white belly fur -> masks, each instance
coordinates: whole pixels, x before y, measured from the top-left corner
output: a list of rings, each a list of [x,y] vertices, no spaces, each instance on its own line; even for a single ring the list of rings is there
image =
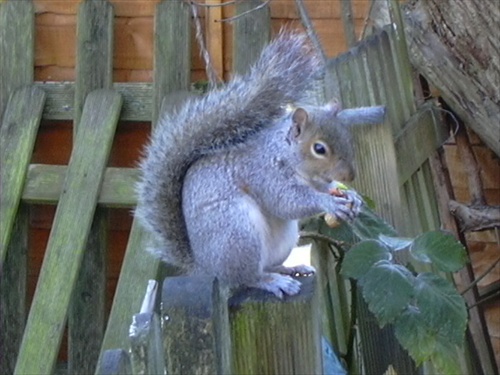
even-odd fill
[[[243,210],[248,213],[249,217],[261,239],[262,247],[262,262],[261,266],[264,268],[271,266],[281,265],[289,255],[292,249],[296,245],[298,238],[298,224],[296,220],[284,220],[279,218],[264,214],[256,202],[250,196],[245,196],[242,200]]]

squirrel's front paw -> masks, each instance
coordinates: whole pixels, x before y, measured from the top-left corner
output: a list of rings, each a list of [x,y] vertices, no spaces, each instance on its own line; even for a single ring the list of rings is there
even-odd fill
[[[278,298],[282,299],[284,295],[295,295],[299,293],[301,284],[300,282],[287,275],[283,275],[276,273],[266,273],[259,282],[250,286],[265,290],[270,292],[274,294]]]
[[[359,213],[361,209],[363,202],[361,198],[355,191],[351,190],[343,190],[339,192],[331,192],[332,198],[335,205],[334,209],[328,212],[325,218],[329,226],[334,227],[339,224],[337,219],[345,221],[349,221],[354,220]]]

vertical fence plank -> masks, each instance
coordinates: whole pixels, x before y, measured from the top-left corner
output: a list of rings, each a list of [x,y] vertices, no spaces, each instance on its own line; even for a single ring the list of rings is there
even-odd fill
[[[233,73],[244,74],[248,69],[257,59],[260,55],[262,49],[269,40],[271,34],[270,21],[270,10],[267,4],[260,9],[252,10],[263,5],[263,0],[249,0],[236,3],[236,15],[243,15],[235,21],[233,32]],[[244,15],[242,13],[252,11]]]
[[[74,110],[74,122],[77,128],[80,123],[81,115],[87,95],[93,90],[101,88],[108,89],[112,88],[112,67],[113,35],[113,6],[106,0],[86,0],[80,4],[78,12],[77,32],[76,61],[75,101]]]
[[[89,232],[94,214],[102,180],[110,151],[122,103],[120,95],[108,90],[99,90],[88,95],[82,116],[80,126],[68,167],[66,176],[49,239],[46,253],[25,330],[15,371],[16,374],[52,373],[54,369],[72,294],[74,290]],[[89,152],[89,145],[92,145],[92,152]]]
[[[107,209],[98,207],[95,213],[82,263],[68,313],[68,374],[88,374],[94,371],[98,358],[105,327],[106,277],[107,241]],[[75,138],[81,126],[87,126],[80,123],[86,96],[95,89],[108,89],[112,88],[113,14],[113,7],[108,1],[94,0],[86,0],[80,4],[77,21],[76,70],[73,131]],[[93,143],[89,143],[88,147],[94,147]]]
[[[355,127],[354,132],[356,147],[357,167],[358,165],[357,177],[354,183],[358,190],[374,199],[377,205],[377,212],[388,221],[394,224],[400,223],[400,198],[397,171],[396,157],[391,129],[387,120],[383,124]],[[341,82],[340,89],[344,107],[383,104],[378,102],[380,98],[376,92],[376,77],[372,77],[369,69],[367,70],[363,61],[363,57],[365,45],[352,49],[347,60],[340,65],[339,79],[352,82],[349,85]]]
[[[26,292],[29,209],[19,202],[16,192],[23,188],[25,175],[32,151],[34,138],[39,121],[22,117],[14,124],[0,123],[0,154],[0,193],[1,197],[0,208],[0,373],[12,373],[14,368],[25,324],[26,314]],[[19,97],[19,92],[14,95],[14,91],[33,82],[34,74],[34,8],[31,1],[0,1],[0,119],[4,118],[10,95],[21,101],[14,104],[18,109],[27,104],[26,98]],[[19,146],[12,135],[5,135],[8,127],[22,135],[22,144],[27,147],[15,148],[13,154],[11,147]],[[40,107],[33,102],[34,107],[25,109],[25,114],[33,115]],[[17,165],[6,166],[7,159]],[[42,97],[41,106],[45,100]],[[12,159],[15,154],[16,160]],[[38,92],[37,96],[43,93]]]
[[[379,213],[396,227],[400,227],[401,219],[401,202],[396,155],[391,124],[387,118],[383,124],[363,128],[363,131],[356,134],[357,154],[360,158],[359,183],[364,189],[362,190],[375,200]],[[358,298],[358,322],[363,322],[364,326],[360,331],[364,362],[368,373],[376,373],[387,370],[390,364],[399,369],[404,369],[410,373],[415,373],[414,364],[404,352],[395,338],[391,329],[380,329],[366,308],[366,304],[362,298]],[[367,41],[357,49],[355,58],[351,65],[352,79],[360,81],[355,89],[357,94],[357,105],[368,105],[383,104],[382,81],[381,77],[382,71],[381,64],[376,60],[368,60],[369,50],[375,47],[373,39]],[[390,357],[383,351],[387,349],[391,353]],[[370,57],[376,57],[370,52]]]
[[[8,1],[0,2],[0,117],[2,115],[10,95],[13,91],[20,87],[33,82],[34,74],[34,8],[31,0],[16,1],[12,0]]]
[[[394,59],[391,48],[390,38],[393,37],[394,29],[387,29],[380,32],[377,38],[379,42],[375,53],[377,59],[380,63],[383,70],[382,78],[383,82],[383,88],[386,93],[388,110],[388,115],[390,116],[391,126],[395,135],[401,129],[406,120],[411,115],[407,105],[401,105],[402,100],[405,104],[407,99],[401,99],[406,97],[407,93],[398,73],[400,67]],[[402,95],[395,95],[396,92]]]
[[[190,80],[191,54],[191,31],[190,8],[187,2],[172,0],[165,0],[157,5],[155,16],[155,42],[154,65],[154,84],[152,124],[156,124],[159,114],[162,101],[167,94],[180,90],[189,90]]]
[[[214,71],[221,80],[224,76],[224,31],[223,22],[220,22],[223,17],[222,0],[208,0],[204,3],[208,5],[214,5],[214,6],[206,8],[205,15],[205,25],[207,49],[210,55]]]
[[[320,306],[322,314],[323,334],[325,337],[342,356],[346,355],[348,351],[349,339],[351,323],[350,319],[351,313],[348,292],[349,290],[346,285],[349,281],[345,280],[338,272],[340,259],[335,259],[333,252],[330,246],[324,243],[313,243],[312,251],[313,259],[312,257],[313,264],[317,271],[319,299]]]

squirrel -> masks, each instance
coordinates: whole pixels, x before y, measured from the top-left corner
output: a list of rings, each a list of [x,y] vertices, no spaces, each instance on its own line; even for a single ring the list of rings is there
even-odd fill
[[[334,181],[350,181],[354,178],[353,149],[349,128],[350,123],[378,123],[383,115],[381,106],[342,110],[333,102],[323,106],[297,105],[305,100],[315,81],[322,77],[324,66],[305,34],[284,30],[263,49],[260,57],[246,75],[233,77],[225,86],[198,98],[190,98],[176,111],[162,113],[140,164],[141,178],[138,184],[138,204],[135,213],[146,229],[155,235],[158,247],[153,250],[162,260],[179,267],[186,273],[213,276],[232,287],[245,286],[263,289],[279,297],[298,294],[301,283],[291,275],[314,273],[311,266],[286,267],[282,265],[298,239],[298,219],[325,212],[345,220],[354,219],[362,202],[352,190],[341,196],[332,196],[328,191]]]

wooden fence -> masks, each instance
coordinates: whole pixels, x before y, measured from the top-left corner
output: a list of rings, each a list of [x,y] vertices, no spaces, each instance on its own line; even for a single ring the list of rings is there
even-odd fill
[[[159,263],[144,253],[148,237],[134,219],[111,312],[107,319],[104,306],[105,292],[106,216],[108,207],[134,207],[134,186],[138,172],[133,169],[107,167],[107,161],[118,121],[156,121],[163,98],[179,90],[188,90],[190,85],[190,11],[182,1],[164,1],[158,4],[155,19],[154,83],[112,83],[113,7],[106,1],[83,1],[78,13],[76,82],[34,82],[34,9],[30,0],[0,2],[0,112],[3,116],[0,132],[1,151],[0,300],[0,373],[49,374],[56,371],[58,354],[64,329],[68,324],[68,374],[93,373],[101,355],[100,372],[114,371],[127,364],[128,352],[129,343],[129,326],[133,316],[137,335],[131,335],[135,373],[155,373],[166,364],[169,371],[201,374],[254,372],[321,373],[321,335],[327,337],[342,354],[346,352],[349,321],[340,310],[348,308],[345,283],[335,271],[335,262],[325,252],[318,279],[309,279],[305,292],[285,303],[276,303],[251,294],[243,300],[230,300],[230,309],[219,286],[210,280],[168,278],[163,288],[161,313],[139,313],[148,279],[159,279]],[[416,107],[404,38],[390,26],[329,63],[324,94],[339,97],[345,106],[385,104],[388,109],[387,121],[356,134],[359,173],[356,187],[376,201],[381,215],[394,224],[401,233],[409,235],[439,227],[433,184],[427,159],[447,137],[429,104]],[[58,205],[35,294],[28,312],[26,296],[28,207],[38,203]],[[41,118],[74,120],[74,146],[68,166],[29,164],[38,128]],[[269,11],[265,8],[235,23],[234,31],[235,71],[243,71],[256,57],[266,38],[262,38],[262,31],[248,26],[255,21],[269,29]],[[367,333],[377,329],[368,321],[360,321],[363,354],[380,352],[377,342],[370,341]],[[177,333],[201,331],[206,334],[190,341]],[[155,352],[166,355],[154,363],[145,361]],[[324,315],[319,307],[331,306],[333,310]],[[381,363],[384,372],[392,361],[388,359]],[[278,356],[272,357],[271,340]],[[268,326],[257,325],[255,316]],[[364,367],[368,368],[370,359],[366,356]],[[193,300],[191,293],[195,293],[201,300]]]

